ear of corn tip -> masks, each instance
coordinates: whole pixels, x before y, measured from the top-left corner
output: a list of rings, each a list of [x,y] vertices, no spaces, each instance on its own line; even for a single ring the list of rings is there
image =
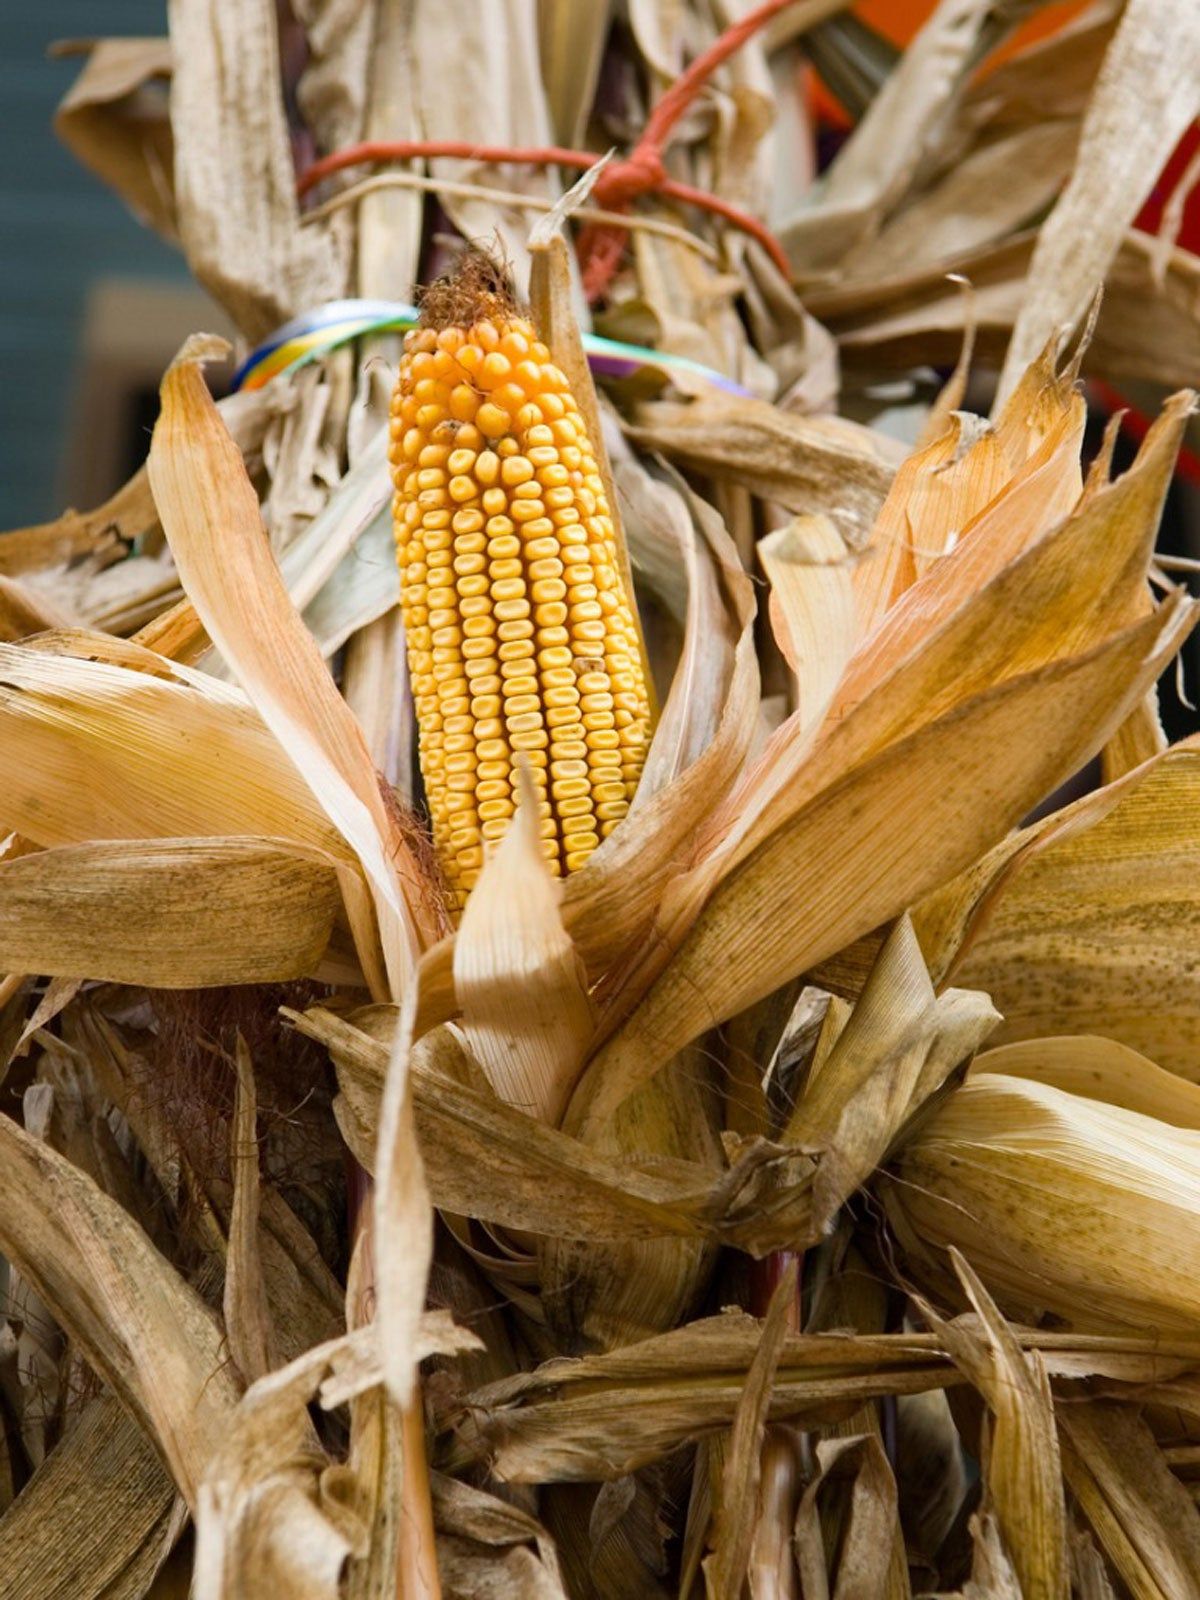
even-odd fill
[[[479,875],[486,846],[502,837],[516,805],[518,752],[525,752],[536,788],[542,850],[554,873],[580,868],[626,813],[642,770],[651,716],[637,627],[623,584],[616,535],[591,441],[566,379],[528,321],[489,295],[479,319],[408,333],[391,410],[390,454],[395,485],[394,515],[404,623],[419,732],[420,759],[439,858],[460,906]]]

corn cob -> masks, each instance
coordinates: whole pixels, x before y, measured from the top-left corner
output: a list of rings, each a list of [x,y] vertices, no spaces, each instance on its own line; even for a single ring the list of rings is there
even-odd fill
[[[649,705],[637,626],[625,588],[613,522],[592,445],[567,380],[531,324],[495,284],[482,285],[477,268],[425,294],[421,325],[407,335],[391,409],[390,452],[395,488],[394,515],[402,611],[419,733],[419,754],[438,857],[459,906],[478,878],[487,845],[502,836],[515,809],[518,753],[524,751],[537,787],[541,846],[553,873],[579,869],[626,813],[642,768],[648,736]]]

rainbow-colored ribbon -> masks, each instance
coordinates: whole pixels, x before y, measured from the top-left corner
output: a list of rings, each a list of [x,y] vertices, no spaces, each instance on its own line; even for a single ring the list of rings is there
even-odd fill
[[[402,302],[361,299],[336,300],[287,322],[250,354],[234,374],[233,389],[257,390],[279,375],[296,370],[332,350],[363,336],[410,329],[419,320],[416,308]],[[589,365],[598,376],[623,379],[647,368],[669,375],[683,371],[732,394],[745,395],[749,392],[727,376],[689,358],[584,332],[582,338]]]

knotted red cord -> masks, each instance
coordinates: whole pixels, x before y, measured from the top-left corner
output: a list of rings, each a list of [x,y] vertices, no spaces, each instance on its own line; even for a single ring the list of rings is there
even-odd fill
[[[669,178],[663,165],[663,151],[669,135],[715,69],[773,17],[798,0],[764,0],[726,30],[691,63],[654,106],[641,137],[628,156],[609,163],[599,175],[592,194],[600,208],[625,212],[635,200],[651,193],[700,208],[721,217],[762,244],[786,279],[791,272],[781,245],[761,221],[714,195]],[[479,146],[466,141],[442,140],[369,141],[346,147],[315,162],[297,180],[300,197],[331,174],[356,164],[447,157],[493,163],[553,164],[587,171],[601,159],[594,154],[556,146],[536,147]],[[594,301],[606,290],[620,262],[628,231],[613,224],[596,224],[582,230],[579,243],[586,293]]]

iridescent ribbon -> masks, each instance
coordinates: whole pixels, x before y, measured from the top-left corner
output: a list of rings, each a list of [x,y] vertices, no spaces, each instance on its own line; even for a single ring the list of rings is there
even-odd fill
[[[404,302],[358,299],[334,300],[285,324],[248,356],[235,373],[232,388],[256,390],[280,374],[294,371],[350,341],[370,335],[405,330],[417,325],[418,311]],[[732,394],[745,395],[749,392],[724,374],[686,357],[586,333],[581,336],[589,365],[598,376],[621,379],[647,369],[665,374],[685,373]]]

